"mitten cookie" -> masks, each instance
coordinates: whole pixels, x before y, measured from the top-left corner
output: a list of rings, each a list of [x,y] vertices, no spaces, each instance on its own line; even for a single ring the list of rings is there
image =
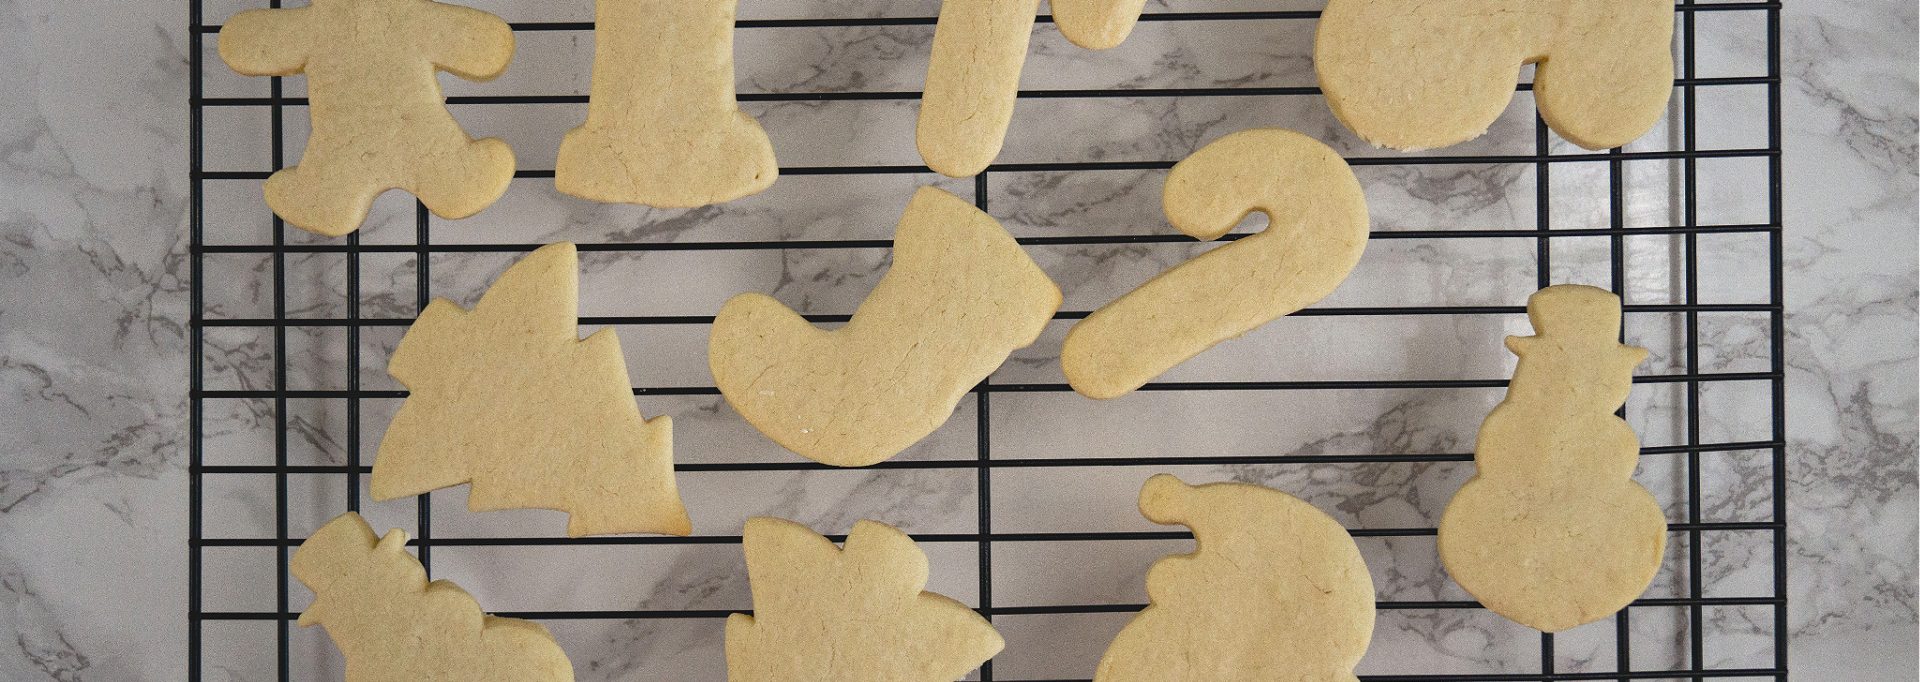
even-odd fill
[[[960,398],[1000,366],[1011,352],[1034,342],[1063,300],[1060,291],[998,223],[966,201],[938,189],[923,187],[915,194],[896,232],[893,265],[846,325],[832,331],[819,329],[771,297],[746,293],[727,301],[715,320],[710,339],[709,364],[722,395],[750,424],[783,446],[810,459],[836,466],[864,466],[883,461],[923,438],[947,420]]]
[[[985,170],[999,153],[1010,122],[1039,0],[942,0],[916,132],[918,150],[930,168],[950,177],[968,177]],[[1090,49],[1103,49],[1119,45],[1132,29],[1145,0],[1062,0],[1053,3],[1055,22],[1070,41]]]
[[[306,73],[312,132],[298,165],[275,172],[264,185],[266,204],[290,224],[326,236],[342,236],[359,228],[378,194],[396,188],[407,190],[438,216],[461,219],[479,212],[504,194],[514,174],[515,158],[506,144],[498,139],[473,140],[448,112],[434,71],[444,70],[470,80],[490,80],[504,71],[514,52],[514,37],[507,23],[483,11],[425,0],[314,0],[309,7],[244,11],[230,18],[219,33],[219,54],[232,69],[250,76],[284,76]]]
[[[1157,523],[1189,525],[1198,543],[1195,553],[1166,557],[1152,565],[1146,583],[1151,604],[1125,627],[1106,652],[1096,671],[1095,682],[1322,682],[1357,679],[1352,671],[1369,646],[1374,620],[1374,587],[1360,552],[1344,527],[1308,503],[1272,489],[1235,482],[1192,486],[1163,473],[1148,480],[1140,496],[1141,513]]]
[[[372,472],[371,491],[378,501],[404,497],[471,481],[469,508],[478,512],[520,507],[556,509],[570,513],[568,535],[639,532],[686,535],[691,527],[674,485],[670,417],[645,420],[637,409],[615,330],[606,328],[582,340],[577,336],[578,268],[575,246],[567,242],[541,247],[505,271],[470,312],[445,299],[436,299],[409,329],[392,356],[388,371],[411,391],[384,436]]]
[[[1268,128],[1237,132],[1209,144],[1176,165],[1167,178],[1163,200],[1166,216],[1179,231],[1199,239],[1219,239],[1253,211],[1266,213],[1270,223],[1264,231],[1215,249],[1167,271],[1098,310],[1072,328],[1064,343],[1061,362],[1070,385],[1085,396],[1102,399],[1124,396],[1164,372],[1215,345],[1312,304],[1332,292],[1358,262],[1369,237],[1367,207],[1358,181],[1341,157],[1325,145],[1295,132]]]
[[[1528,311],[1537,336],[1507,338],[1507,347],[1520,358],[1504,401],[1493,410],[1480,429],[1475,455],[1478,472],[1450,501],[1439,528],[1439,553],[1450,576],[1491,610],[1517,622],[1547,632],[1557,632],[1613,614],[1641,595],[1659,570],[1666,540],[1666,523],[1660,506],[1647,490],[1631,479],[1639,458],[1639,442],[1627,423],[1613,414],[1628,398],[1634,369],[1646,356],[1646,350],[1618,343],[1622,313],[1618,297],[1603,289],[1563,284],[1541,290],[1529,299]]]
[[[298,617],[299,626],[322,625],[346,659],[346,682],[564,682],[574,679],[570,662],[545,628],[531,621],[485,616],[473,598],[458,586],[445,580],[428,582],[420,562],[406,552],[407,534],[396,529],[379,539],[361,516],[348,511],[316,531],[292,554],[288,571],[315,594],[313,601]]]
[[[567,133],[561,145],[555,173],[556,186],[561,192],[596,201],[634,203],[663,208],[690,208],[729,201],[764,190],[776,181],[778,170],[770,141],[758,123],[736,105],[733,38],[736,0],[596,0],[595,60],[586,124]]]
[[[1315,43],[1315,65],[1330,107],[1343,123],[1374,145],[1410,151],[1448,146],[1478,137],[1501,115],[1514,95],[1517,71],[1522,64],[1537,63],[1533,92],[1541,117],[1561,136],[1587,149],[1617,148],[1645,134],[1664,114],[1673,86],[1673,0],[1331,0],[1321,16]]]
[[[965,605],[943,596],[923,591],[929,574],[928,561],[909,536],[890,526],[870,521],[857,522],[841,550],[826,538],[795,522],[765,517],[749,519],[744,532],[744,547],[754,606],[754,615],[734,614],[727,620],[725,645],[729,682],[785,682],[799,680],[845,682],[945,682],[959,678],[997,653],[1005,644],[989,623]]]

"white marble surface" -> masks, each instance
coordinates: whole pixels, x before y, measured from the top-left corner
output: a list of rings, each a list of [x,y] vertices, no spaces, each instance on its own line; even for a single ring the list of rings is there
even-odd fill
[[[188,369],[187,2],[0,0],[0,444],[0,678],[12,680],[173,680],[185,677]],[[1791,666],[1798,680],[1914,680],[1916,664],[1916,13],[1910,0],[1790,0],[1784,34]],[[1142,394],[1105,404],[1056,393],[1000,393],[991,398],[994,458],[1465,452],[1496,390],[1450,389],[1312,393]],[[785,178],[768,193],[717,209],[659,211],[594,205],[557,195],[546,180],[521,180],[498,206],[469,221],[433,223],[434,243],[884,239],[913,185],[930,181],[965,192],[968,182],[905,176]],[[437,547],[435,575],[459,580],[493,610],[741,608],[748,604],[736,546]],[[1168,379],[1495,378],[1511,370],[1497,337],[1526,328],[1520,315],[1289,318],[1174,371]],[[765,290],[808,312],[848,313],[882,272],[884,249],[586,254],[584,315],[707,315],[735,291]],[[1022,101],[1002,161],[1170,160],[1236,128],[1277,124],[1310,132],[1354,155],[1385,156],[1353,141],[1314,97]],[[732,534],[746,514],[779,513],[839,533],[860,517],[889,521],[917,533],[973,533],[977,514],[972,468],[682,474],[697,534]],[[1025,88],[1311,85],[1308,21],[1148,23],[1116,51],[1088,54],[1041,27]],[[1534,285],[1532,239],[1376,239],[1359,271],[1326,305],[1519,305]],[[742,92],[918,89],[930,28],[747,29],[738,40]],[[1378,230],[1529,229],[1535,224],[1534,169],[1528,165],[1361,166]],[[1190,478],[1256,480],[1302,495],[1354,528],[1430,526],[1469,466],[1443,463],[1183,466]],[[1158,233],[1158,172],[993,173],[990,211],[1020,236]],[[1476,609],[1384,611],[1363,674],[1537,672],[1537,637]],[[1137,603],[1146,564],[1184,542],[994,545],[994,605]],[[584,680],[720,679],[718,620],[550,620]],[[1143,468],[1016,468],[993,472],[994,531],[1151,530],[1131,509]],[[786,165],[914,164],[911,101],[752,104]],[[1083,677],[1125,615],[1000,617],[1010,647],[996,661],[997,678]],[[1031,248],[1078,311],[1092,308],[1196,249],[1174,245]],[[644,412],[674,414],[681,462],[790,461],[711,396],[642,398]],[[450,83],[450,94],[584,93],[591,45],[584,32],[524,33],[514,67],[494,84]],[[636,386],[705,386],[702,325],[622,329]],[[456,108],[474,132],[507,137],[527,168],[549,168],[558,136],[581,116],[578,104]],[[1362,539],[1383,600],[1465,599],[1434,563],[1431,537]],[[1706,521],[1766,521],[1772,506],[1765,452],[1703,455]],[[273,477],[223,473],[206,477],[205,534],[221,539],[274,536]],[[1701,237],[1701,301],[1765,303],[1764,234]],[[207,464],[271,464],[275,420],[270,401],[208,400]],[[209,548],[204,609],[250,612],[274,608],[270,549]],[[1774,579],[1764,534],[1715,531],[1703,544],[1707,596],[1766,596]],[[206,316],[255,319],[272,314],[271,260],[231,253],[207,258]],[[273,679],[273,626],[266,621],[210,621],[203,630],[207,680]],[[1750,12],[1700,13],[1701,76],[1763,75],[1765,26]],[[1700,145],[1730,149],[1766,146],[1763,86],[1702,89]],[[1764,162],[1701,162],[1702,222],[1765,222]],[[208,328],[207,388],[270,388],[273,363],[268,329]],[[1771,611],[1764,607],[1707,608],[1707,666],[1770,667]],[[1766,371],[1764,314],[1703,313],[1702,372]],[[1703,440],[1766,440],[1770,436],[1764,381],[1703,387]],[[207,169],[269,169],[264,109],[208,110]],[[289,316],[345,317],[344,257],[299,253],[287,258]],[[270,238],[255,180],[206,183],[208,243],[259,244]],[[551,512],[467,514],[460,489],[434,495],[434,537],[553,535],[562,522]],[[1625,239],[1629,304],[1680,302],[1679,242],[1652,236]],[[289,460],[299,465],[344,462],[344,410],[325,400],[289,401]],[[1606,226],[1606,165],[1555,164],[1550,218],[1556,227]],[[344,331],[304,326],[288,333],[290,388],[345,388]],[[1677,165],[1643,161],[1625,166],[1628,226],[1678,224]],[[363,257],[361,315],[409,317],[417,294],[407,253]],[[1640,670],[1687,666],[1683,609],[1635,608],[1633,665]],[[932,15],[933,0],[743,1],[744,17]],[[345,507],[345,481],[338,474],[290,476],[288,529],[296,538]],[[1649,446],[1685,442],[1680,388],[1643,383],[1628,410]],[[436,254],[431,293],[470,303],[508,254]],[[1645,374],[1685,373],[1678,315],[1634,313],[1628,335],[1655,352]],[[936,589],[977,604],[977,557],[972,543],[930,543]],[[1555,238],[1553,281],[1607,282],[1606,239]],[[1613,671],[1612,622],[1560,636],[1557,670]],[[1532,154],[1531,111],[1524,95],[1489,136],[1445,154]],[[1059,324],[995,376],[997,382],[1058,382]],[[968,459],[975,455],[972,402],[906,459]],[[320,631],[292,632],[295,679],[339,679],[338,662]],[[1649,456],[1638,477],[1684,519],[1684,459]],[[411,204],[388,195],[361,237],[368,244],[412,243]],[[476,1],[514,20],[588,18],[589,1]],[[362,387],[393,388],[380,367],[401,326],[365,329]],[[1313,8],[1312,0],[1168,0],[1174,10]],[[265,81],[232,76],[210,54],[208,96],[264,95]],[[412,528],[415,508],[407,501],[364,505],[376,525]],[[1649,596],[1686,596],[1684,553],[1677,552]],[[362,436],[369,457],[394,400],[366,401]],[[1672,149],[1679,132],[1664,126],[1629,150]],[[286,117],[290,154],[304,141],[304,110]],[[207,0],[209,23],[254,2]]]

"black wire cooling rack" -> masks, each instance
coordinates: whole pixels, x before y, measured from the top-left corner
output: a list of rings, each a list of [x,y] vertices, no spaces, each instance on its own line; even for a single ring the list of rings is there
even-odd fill
[[[1556,671],[1555,635],[1538,635],[1538,670],[1362,676],[1372,680],[1787,679],[1784,386],[1783,381],[1780,26],[1781,2],[1677,3],[1678,70],[1669,148],[1594,153],[1554,151],[1552,133],[1534,116],[1532,154],[1351,157],[1355,167],[1445,165],[1530,167],[1536,184],[1533,230],[1379,230],[1374,240],[1514,239],[1532,241],[1538,287],[1552,285],[1555,241],[1578,238],[1604,240],[1613,291],[1627,287],[1626,240],[1654,235],[1672,241],[1677,302],[1626,304],[1627,315],[1673,315],[1683,340],[1673,373],[1638,376],[1636,383],[1666,385],[1678,394],[1685,442],[1644,448],[1644,454],[1684,462],[1684,506],[1671,526],[1673,561],[1684,562],[1683,596],[1641,599],[1614,618],[1614,662],[1608,670]],[[190,0],[191,216],[192,320],[188,643],[188,678],[199,680],[225,665],[210,659],[210,623],[255,622],[275,628],[272,674],[280,680],[302,679],[291,656],[288,555],[303,539],[289,534],[289,476],[312,474],[340,475],[346,508],[358,510],[371,458],[361,434],[361,401],[404,397],[403,391],[362,389],[362,360],[384,366],[383,358],[362,358],[362,332],[408,324],[410,320],[361,315],[361,259],[381,254],[414,258],[419,308],[430,301],[429,256],[469,252],[522,252],[538,243],[436,244],[430,240],[433,217],[415,203],[413,244],[363,243],[358,234],[334,241],[289,240],[289,229],[268,214],[247,217],[273,226],[267,243],[208,243],[209,181],[260,181],[287,162],[282,119],[305,98],[285,96],[278,77],[265,97],[204,96],[204,75],[225,66],[204,56],[219,26],[205,23],[210,0]],[[990,403],[997,394],[1070,391],[1064,383],[985,382],[974,389],[975,450],[973,458],[891,461],[875,468],[977,471],[977,533],[915,534],[922,543],[956,543],[978,547],[978,610],[988,617],[1135,612],[1142,604],[1025,605],[996,602],[992,555],[996,544],[1186,539],[1185,531],[997,533],[993,527],[993,471],[1035,468],[1468,462],[1471,453],[1210,455],[1206,453],[1124,458],[994,458]],[[205,461],[207,403],[227,398],[272,402],[274,429],[272,464],[210,464]],[[206,490],[220,476],[272,476],[276,533],[271,537],[208,537]],[[278,575],[270,609],[218,610],[203,609],[207,573],[221,548],[267,548]],[[1721,235],[1750,235],[1765,241],[1764,303],[1703,303],[1700,272],[1717,254],[1704,240]],[[255,328],[273,339],[271,386],[234,389],[208,388],[207,332],[225,327]],[[218,254],[247,254],[270,261],[272,309],[269,317],[208,317],[206,296],[227,283],[206,275],[206,259]],[[1186,392],[1313,392],[1504,387],[1505,379],[1390,379],[1160,382],[1142,390]],[[313,253],[337,254],[345,259],[347,296],[344,318],[316,319],[289,316],[287,259]],[[1764,90],[1765,145],[1702,149],[1696,127],[1711,91],[1730,88]],[[342,463],[310,465],[289,462],[288,400],[339,399],[347,411]],[[1703,439],[1703,388],[1728,382],[1764,384],[1772,432],[1763,439]],[[1757,454],[1759,474],[1740,479],[1771,513],[1757,520],[1722,521],[1703,518],[1703,482],[1703,457],[1737,452]],[[1763,166],[1765,221],[1729,224],[1701,219],[1700,193],[1724,159],[1746,159]],[[428,495],[418,499],[415,548],[431,572],[435,548],[452,546],[681,545],[739,543],[738,536],[568,538],[436,537]],[[207,168],[205,143],[226,133],[209,123],[209,111],[238,109],[265,110],[271,124],[271,168]],[[345,333],[348,371],[345,389],[289,389],[289,330],[325,326]],[[1553,227],[1549,177],[1567,164],[1605,164],[1610,200],[1607,226]],[[1712,597],[1703,563],[1703,535],[1738,533],[1761,564],[1771,554],[1770,593]],[[1752,17],[1755,74],[1705,77],[1698,73],[1697,27],[1707,15]],[[1759,319],[1752,345],[1766,364],[1746,373],[1702,371],[1701,316],[1731,313]],[[1709,665],[1706,611],[1719,608],[1758,609],[1753,631],[1770,640],[1769,660],[1727,668]],[[1623,167],[1633,162],[1658,162],[1673,169],[1671,197],[1679,225],[1628,226]],[[1314,87],[1192,87],[1152,89],[1025,90],[1022,99],[1318,97]],[[704,242],[581,243],[582,252],[885,249],[885,239]],[[997,164],[972,180],[975,202],[987,209],[990,177],[998,173],[1166,170],[1178,159]],[[1300,316],[1516,315],[1524,312],[1524,300],[1501,305],[1313,307]],[[544,620],[723,618],[730,610],[509,611],[500,615]],[[1149,12],[1142,22],[1312,22],[1318,11]],[[933,16],[881,18],[741,20],[741,29],[933,25]],[[741,93],[743,102],[913,100],[917,91]],[[1023,237],[1022,244],[1064,246],[1190,241],[1181,234]],[[929,174],[923,165],[785,167],[783,176]],[[795,459],[777,462],[682,463],[681,472],[799,471],[821,468]],[[585,103],[585,96],[499,95],[449,97],[456,106]],[[1638,640],[1630,619],[1649,610],[1682,614],[1676,636]],[[582,317],[583,325],[707,325],[708,316]],[[1380,601],[1381,612],[1480,609],[1470,600]],[[516,32],[588,32],[591,22],[517,22]],[[1676,648],[1672,666],[1635,666],[1635,647]],[[1431,537],[1436,529],[1359,527],[1355,537]],[[712,387],[635,387],[638,396],[713,396]],[[987,664],[978,675],[981,680],[1017,679]],[[518,178],[551,178],[551,170],[520,170]],[[845,322],[846,315],[809,315],[816,322]],[[1081,319],[1087,311],[1061,311],[1059,319]]]

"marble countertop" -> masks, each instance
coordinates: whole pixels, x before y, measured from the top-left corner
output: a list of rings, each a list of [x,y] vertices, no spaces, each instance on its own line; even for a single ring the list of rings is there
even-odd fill
[[[0,444],[0,678],[11,680],[178,680],[186,676],[188,491],[188,3],[0,0]],[[1798,680],[1910,680],[1916,677],[1916,303],[1916,8],[1911,0],[1788,0],[1783,31],[1790,667]],[[1465,452],[1497,390],[1141,396],[1106,404],[1046,393],[994,395],[991,414],[994,458]],[[520,180],[498,206],[468,221],[433,223],[434,243],[667,242],[766,239],[885,239],[916,183],[971,191],[971,182],[901,174],[868,178],[786,177],[768,193],[718,208],[670,212],[590,204],[553,193],[549,180]],[[434,552],[435,573],[469,587],[489,610],[746,608],[735,545],[442,549]],[[1513,368],[1497,337],[1526,330],[1524,316],[1291,317],[1178,370],[1168,378],[1502,378]],[[586,254],[583,315],[708,315],[735,291],[765,291],[806,312],[849,313],[885,268],[885,249]],[[1001,161],[1172,160],[1233,129],[1276,124],[1306,131],[1353,155],[1377,155],[1339,128],[1316,97],[1023,101]],[[975,533],[974,468],[681,475],[697,535],[734,534],[747,514],[781,514],[833,533],[869,517],[918,533]],[[1311,85],[1307,20],[1255,26],[1156,21],[1112,53],[1085,53],[1042,26],[1024,83],[1029,88]],[[1533,240],[1376,239],[1360,269],[1327,305],[1519,305],[1535,286]],[[741,91],[918,90],[930,29],[911,27],[755,32],[739,40]],[[1192,479],[1257,481],[1297,493],[1352,527],[1429,527],[1470,466],[1442,463],[1181,466]],[[1537,220],[1532,164],[1361,167],[1377,230],[1529,229]],[[1157,172],[995,174],[988,210],[1018,236],[1160,232]],[[1538,637],[1478,610],[1384,612],[1362,674],[1537,672]],[[994,604],[1136,603],[1146,565],[1184,541],[995,547]],[[996,533],[1156,529],[1132,511],[1133,491],[1151,470],[1120,468],[995,471],[991,514]],[[912,101],[752,103],[786,165],[913,164]],[[550,621],[584,679],[718,679],[718,621],[607,620]],[[996,662],[998,678],[1083,677],[1125,614],[1002,619],[1010,647]],[[1170,244],[1029,249],[1067,293],[1066,310],[1089,310],[1196,250]],[[712,396],[647,396],[641,410],[674,415],[681,462],[787,461]],[[449,80],[449,94],[584,94],[592,45],[584,32],[525,33],[509,75],[486,86]],[[339,327],[289,327],[289,386],[335,387],[354,371],[365,389],[394,387],[379,363],[404,327],[366,327],[361,368],[344,364]],[[706,386],[702,325],[622,330],[631,371],[649,386]],[[219,475],[204,488],[207,537],[273,538],[277,519],[271,476]],[[1362,543],[1384,600],[1465,599],[1433,562],[1430,537]],[[217,546],[203,555],[208,611],[273,610],[272,550]],[[463,108],[475,133],[506,136],[528,168],[546,168],[579,106]],[[1701,300],[1765,303],[1767,242],[1701,237]],[[245,319],[271,315],[271,260],[255,253],[207,258],[206,316]],[[207,463],[271,463],[275,417],[256,400],[208,402]],[[208,621],[202,642],[207,680],[274,679],[271,622]],[[1706,519],[1765,520],[1772,506],[1766,459],[1727,457],[1703,465]],[[1771,667],[1770,608],[1707,608],[1707,666]],[[271,386],[272,343],[255,328],[208,329],[208,388]],[[269,169],[264,109],[209,109],[205,161],[212,170]],[[1742,163],[1701,164],[1703,222],[1766,221],[1765,175]],[[1704,542],[1709,597],[1771,590],[1772,554],[1764,536]],[[433,495],[434,537],[557,535],[560,517],[546,512],[466,514],[462,489]],[[344,257],[308,252],[287,258],[290,317],[345,317]],[[1701,316],[1703,371],[1765,370],[1765,316]],[[371,319],[411,317],[417,294],[411,253],[364,256],[356,312]],[[268,237],[255,182],[206,185],[208,243],[260,244]],[[1702,145],[1765,147],[1765,87],[1702,102]],[[1629,304],[1678,302],[1675,237],[1625,239]],[[1607,218],[1607,164],[1556,164],[1549,213],[1556,227]],[[289,461],[341,464],[344,414],[322,400],[288,403]],[[1766,439],[1768,400],[1762,383],[1703,398],[1703,440]],[[1702,69],[1736,77],[1765,56],[1764,24],[1723,24],[1709,11],[1700,26]],[[1676,208],[1673,164],[1627,164],[1626,225],[1669,225]],[[745,1],[742,16],[932,15],[934,0]],[[1686,666],[1684,617],[1637,607],[1632,626],[1637,668]],[[510,253],[439,253],[430,260],[432,293],[470,304]],[[296,538],[344,508],[342,476],[289,478],[288,532]],[[971,543],[929,543],[935,590],[978,604],[977,550]],[[1682,439],[1675,393],[1643,384],[1628,412],[1649,445]],[[1608,240],[1555,239],[1553,281],[1607,282]],[[1613,623],[1562,635],[1555,669],[1613,671]],[[1669,317],[1630,315],[1628,335],[1654,352],[1645,374],[1683,373]],[[994,377],[997,382],[1058,382],[1059,323]],[[1532,154],[1531,108],[1517,105],[1487,137],[1447,153]],[[976,407],[965,404],[951,423],[904,459],[973,458]],[[364,244],[412,244],[411,200],[388,194],[361,235]],[[293,630],[295,679],[338,679],[338,660],[322,632]],[[472,3],[516,20],[590,18],[590,1]],[[1648,459],[1637,476],[1679,515],[1685,467]],[[264,95],[264,81],[230,75],[207,39],[207,96]],[[1154,0],[1158,9],[1313,9],[1311,0]],[[417,529],[413,502],[367,504],[374,525]],[[375,443],[391,403],[366,402],[363,441]],[[206,0],[209,24],[257,2]],[[1655,581],[1653,596],[1686,594],[1676,568]],[[304,114],[286,117],[290,155],[304,142]],[[1665,125],[1640,144],[1663,149],[1677,133]]]

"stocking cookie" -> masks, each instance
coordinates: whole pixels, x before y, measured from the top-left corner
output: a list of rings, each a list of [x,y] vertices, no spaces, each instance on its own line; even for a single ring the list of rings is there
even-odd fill
[[[556,187],[564,193],[596,201],[643,204],[663,208],[690,208],[729,201],[765,190],[774,183],[779,172],[769,139],[758,123],[737,106],[734,82],[733,36],[736,0],[596,0],[595,62],[586,124],[567,133],[561,145],[555,173]]]
[[[1358,262],[1368,239],[1368,213],[1360,185],[1342,158],[1330,148],[1304,135],[1280,129],[1254,129],[1231,134],[1207,145],[1175,166],[1167,178],[1163,202],[1166,215],[1178,230],[1194,238],[1210,240],[1223,236],[1253,210],[1268,214],[1269,226],[1263,231],[1206,253],[1165,272],[1091,314],[1069,331],[1060,358],[1068,381],[1080,394],[1099,399],[1119,397],[1213,346],[1312,304],[1332,292]]]
[[[1151,604],[1123,629],[1102,658],[1095,675],[1095,682],[1302,682],[1355,681],[1354,668],[1369,646],[1374,620],[1374,587],[1358,548],[1343,526],[1304,501],[1265,487],[1235,483],[1192,486],[1163,473],[1148,480],[1140,496],[1141,513],[1156,523],[1189,525],[1198,543],[1195,553],[1166,557],[1152,565],[1146,583]]]
[[[264,184],[266,204],[290,224],[326,236],[342,236],[359,228],[378,194],[396,188],[407,190],[438,216],[461,219],[479,212],[506,192],[516,165],[510,148],[498,139],[473,140],[448,112],[434,71],[444,70],[469,80],[488,81],[504,71],[514,52],[513,32],[503,20],[478,10],[426,0],[314,0],[309,7],[251,10],[234,15],[219,32],[219,54],[234,71],[253,76],[306,75],[312,127],[306,148],[298,165],[275,172]]]
[[[709,364],[722,395],[750,424],[783,446],[810,459],[836,466],[865,466],[885,460],[923,438],[945,422],[962,396],[1001,365],[1012,351],[1033,343],[1062,301],[1061,292],[996,221],[964,200],[938,189],[923,187],[916,193],[897,229],[892,267],[844,327],[831,331],[819,329],[774,299],[760,294],[742,294],[726,302],[715,321],[710,339]]]
[[[1667,529],[1662,509],[1649,492],[1631,479],[1639,458],[1639,441],[1629,425],[1613,413],[1629,396],[1633,369],[1646,357],[1646,350],[1617,343],[1621,322],[1620,299],[1606,290],[1563,284],[1533,294],[1527,309],[1537,335],[1507,338],[1507,347],[1520,358],[1504,401],[1493,410],[1480,429],[1475,455],[1477,473],[1450,501],[1439,528],[1439,553],[1450,576],[1491,610],[1517,622],[1547,632],[1557,632],[1613,614],[1641,595],[1660,569]]]
[[[1622,146],[1646,133],[1664,114],[1675,81],[1672,52],[1674,9],[1672,0],[1331,0],[1322,14],[1316,36],[1315,65],[1330,107],[1343,123],[1374,145],[1410,151],[1449,146],[1481,136],[1500,115],[1514,95],[1517,69],[1523,64],[1537,63],[1533,92],[1541,116],[1556,133],[1585,148],[1598,150]]]
[[[445,580],[428,582],[420,562],[406,552],[407,534],[396,529],[379,539],[361,516],[348,511],[316,531],[292,555],[288,571],[315,594],[313,602],[298,617],[299,626],[321,625],[346,658],[346,682],[409,682],[428,680],[472,682],[566,682],[574,679],[570,662],[545,628],[531,621],[485,616],[473,598],[458,586]]]
[[[999,153],[1010,122],[1039,0],[942,0],[916,132],[918,150],[931,169],[950,177],[968,177],[985,170]],[[1055,21],[1064,35],[1083,48],[1102,49],[1117,46],[1126,38],[1138,17],[1145,0],[1062,0],[1053,3]]]
[[[638,532],[686,535],[691,527],[673,480],[671,418],[644,419],[637,409],[615,330],[603,329],[583,340],[577,337],[578,276],[575,246],[562,242],[535,250],[500,276],[471,312],[445,299],[436,299],[409,329],[390,360],[389,372],[411,391],[384,436],[372,472],[371,491],[376,500],[388,500],[470,482],[469,508],[477,512],[521,507],[555,509],[569,512],[568,535]]]
[[[841,550],[826,538],[795,522],[765,517],[749,519],[743,534],[755,615],[733,614],[726,623],[725,645],[729,682],[786,682],[794,679],[845,682],[945,682],[959,678],[997,653],[1005,643],[986,620],[959,602],[923,590],[929,575],[929,562],[909,536],[890,526],[870,521],[857,522]]]

